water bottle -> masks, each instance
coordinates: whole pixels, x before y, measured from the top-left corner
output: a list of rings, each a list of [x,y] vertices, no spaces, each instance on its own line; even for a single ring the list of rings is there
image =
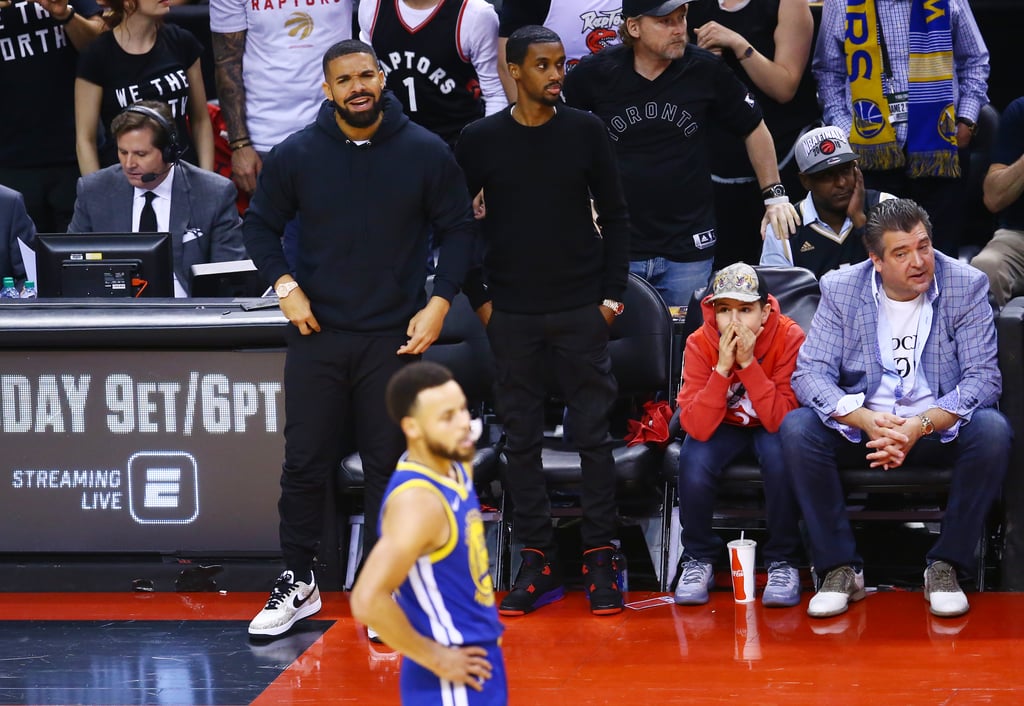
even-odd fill
[[[4,277],[2,281],[2,288],[0,288],[0,299],[15,299],[20,298],[19,292],[15,286],[13,277]]]
[[[629,590],[628,581],[628,572],[626,556],[621,550],[621,544],[619,540],[615,539],[610,542],[614,548],[612,559],[614,568],[616,572],[617,585],[620,592],[624,593]]]
[[[20,297],[22,299],[37,299],[37,290],[34,282],[28,279],[24,284]]]

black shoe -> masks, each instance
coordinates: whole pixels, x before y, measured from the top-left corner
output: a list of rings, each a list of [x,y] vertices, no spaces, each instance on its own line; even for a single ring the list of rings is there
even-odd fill
[[[614,560],[614,548],[610,546],[604,546],[589,550],[584,553],[582,571],[584,579],[584,587],[590,602],[591,612],[596,615],[610,615],[620,613],[623,609],[623,598],[618,586],[618,569]]]
[[[521,616],[564,597],[564,589],[561,579],[556,574],[544,553],[536,549],[526,548],[521,551],[522,563],[511,591],[502,601],[499,607],[499,614],[506,616]]]

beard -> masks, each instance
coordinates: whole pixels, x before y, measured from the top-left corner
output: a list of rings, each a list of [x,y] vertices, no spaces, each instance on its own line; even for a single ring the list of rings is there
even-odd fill
[[[350,111],[335,102],[335,112],[343,121],[355,128],[364,128],[373,125],[379,117],[382,111],[382,107],[379,98],[375,98],[369,110],[357,112]],[[370,94],[361,94],[353,97],[353,99],[362,97],[373,96]]]
[[[458,445],[447,447],[431,439],[426,439],[426,445],[430,452],[439,457],[463,463],[472,461],[475,455],[476,449],[472,446],[462,451]]]

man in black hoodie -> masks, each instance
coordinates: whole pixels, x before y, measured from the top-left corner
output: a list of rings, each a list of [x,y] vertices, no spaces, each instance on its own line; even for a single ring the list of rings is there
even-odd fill
[[[269,637],[285,633],[295,622],[320,610],[320,597],[312,571],[315,549],[322,530],[323,497],[327,479],[347,453],[360,452],[365,476],[364,554],[376,541],[379,509],[389,477],[404,447],[404,437],[385,411],[385,385],[395,370],[414,360],[436,340],[452,299],[459,289],[470,260],[475,232],[464,177],[444,141],[408,120],[398,99],[384,89],[384,77],[371,46],[353,39],[332,45],[323,58],[325,100],[316,121],[276,146],[266,160],[242,228],[247,250],[263,277],[275,286],[281,309],[290,322],[284,380],[286,395],[285,457],[281,482],[280,537],[285,567],[264,608],[249,625],[250,636]],[[302,223],[294,278],[282,252],[281,238],[286,223],[298,214]],[[432,296],[425,304],[427,233],[431,228],[440,247]]]

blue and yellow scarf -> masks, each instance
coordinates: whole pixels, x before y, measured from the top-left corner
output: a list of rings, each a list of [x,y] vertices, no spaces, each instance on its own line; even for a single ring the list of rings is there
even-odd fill
[[[899,148],[882,82],[882,51],[875,0],[847,0],[846,34],[844,43],[853,108],[853,123],[850,136],[851,144],[859,155],[861,167],[867,169],[893,169],[906,166],[909,176],[958,177],[960,173],[957,152],[953,81],[953,52],[948,0],[911,0],[909,47],[909,76],[907,157]]]

